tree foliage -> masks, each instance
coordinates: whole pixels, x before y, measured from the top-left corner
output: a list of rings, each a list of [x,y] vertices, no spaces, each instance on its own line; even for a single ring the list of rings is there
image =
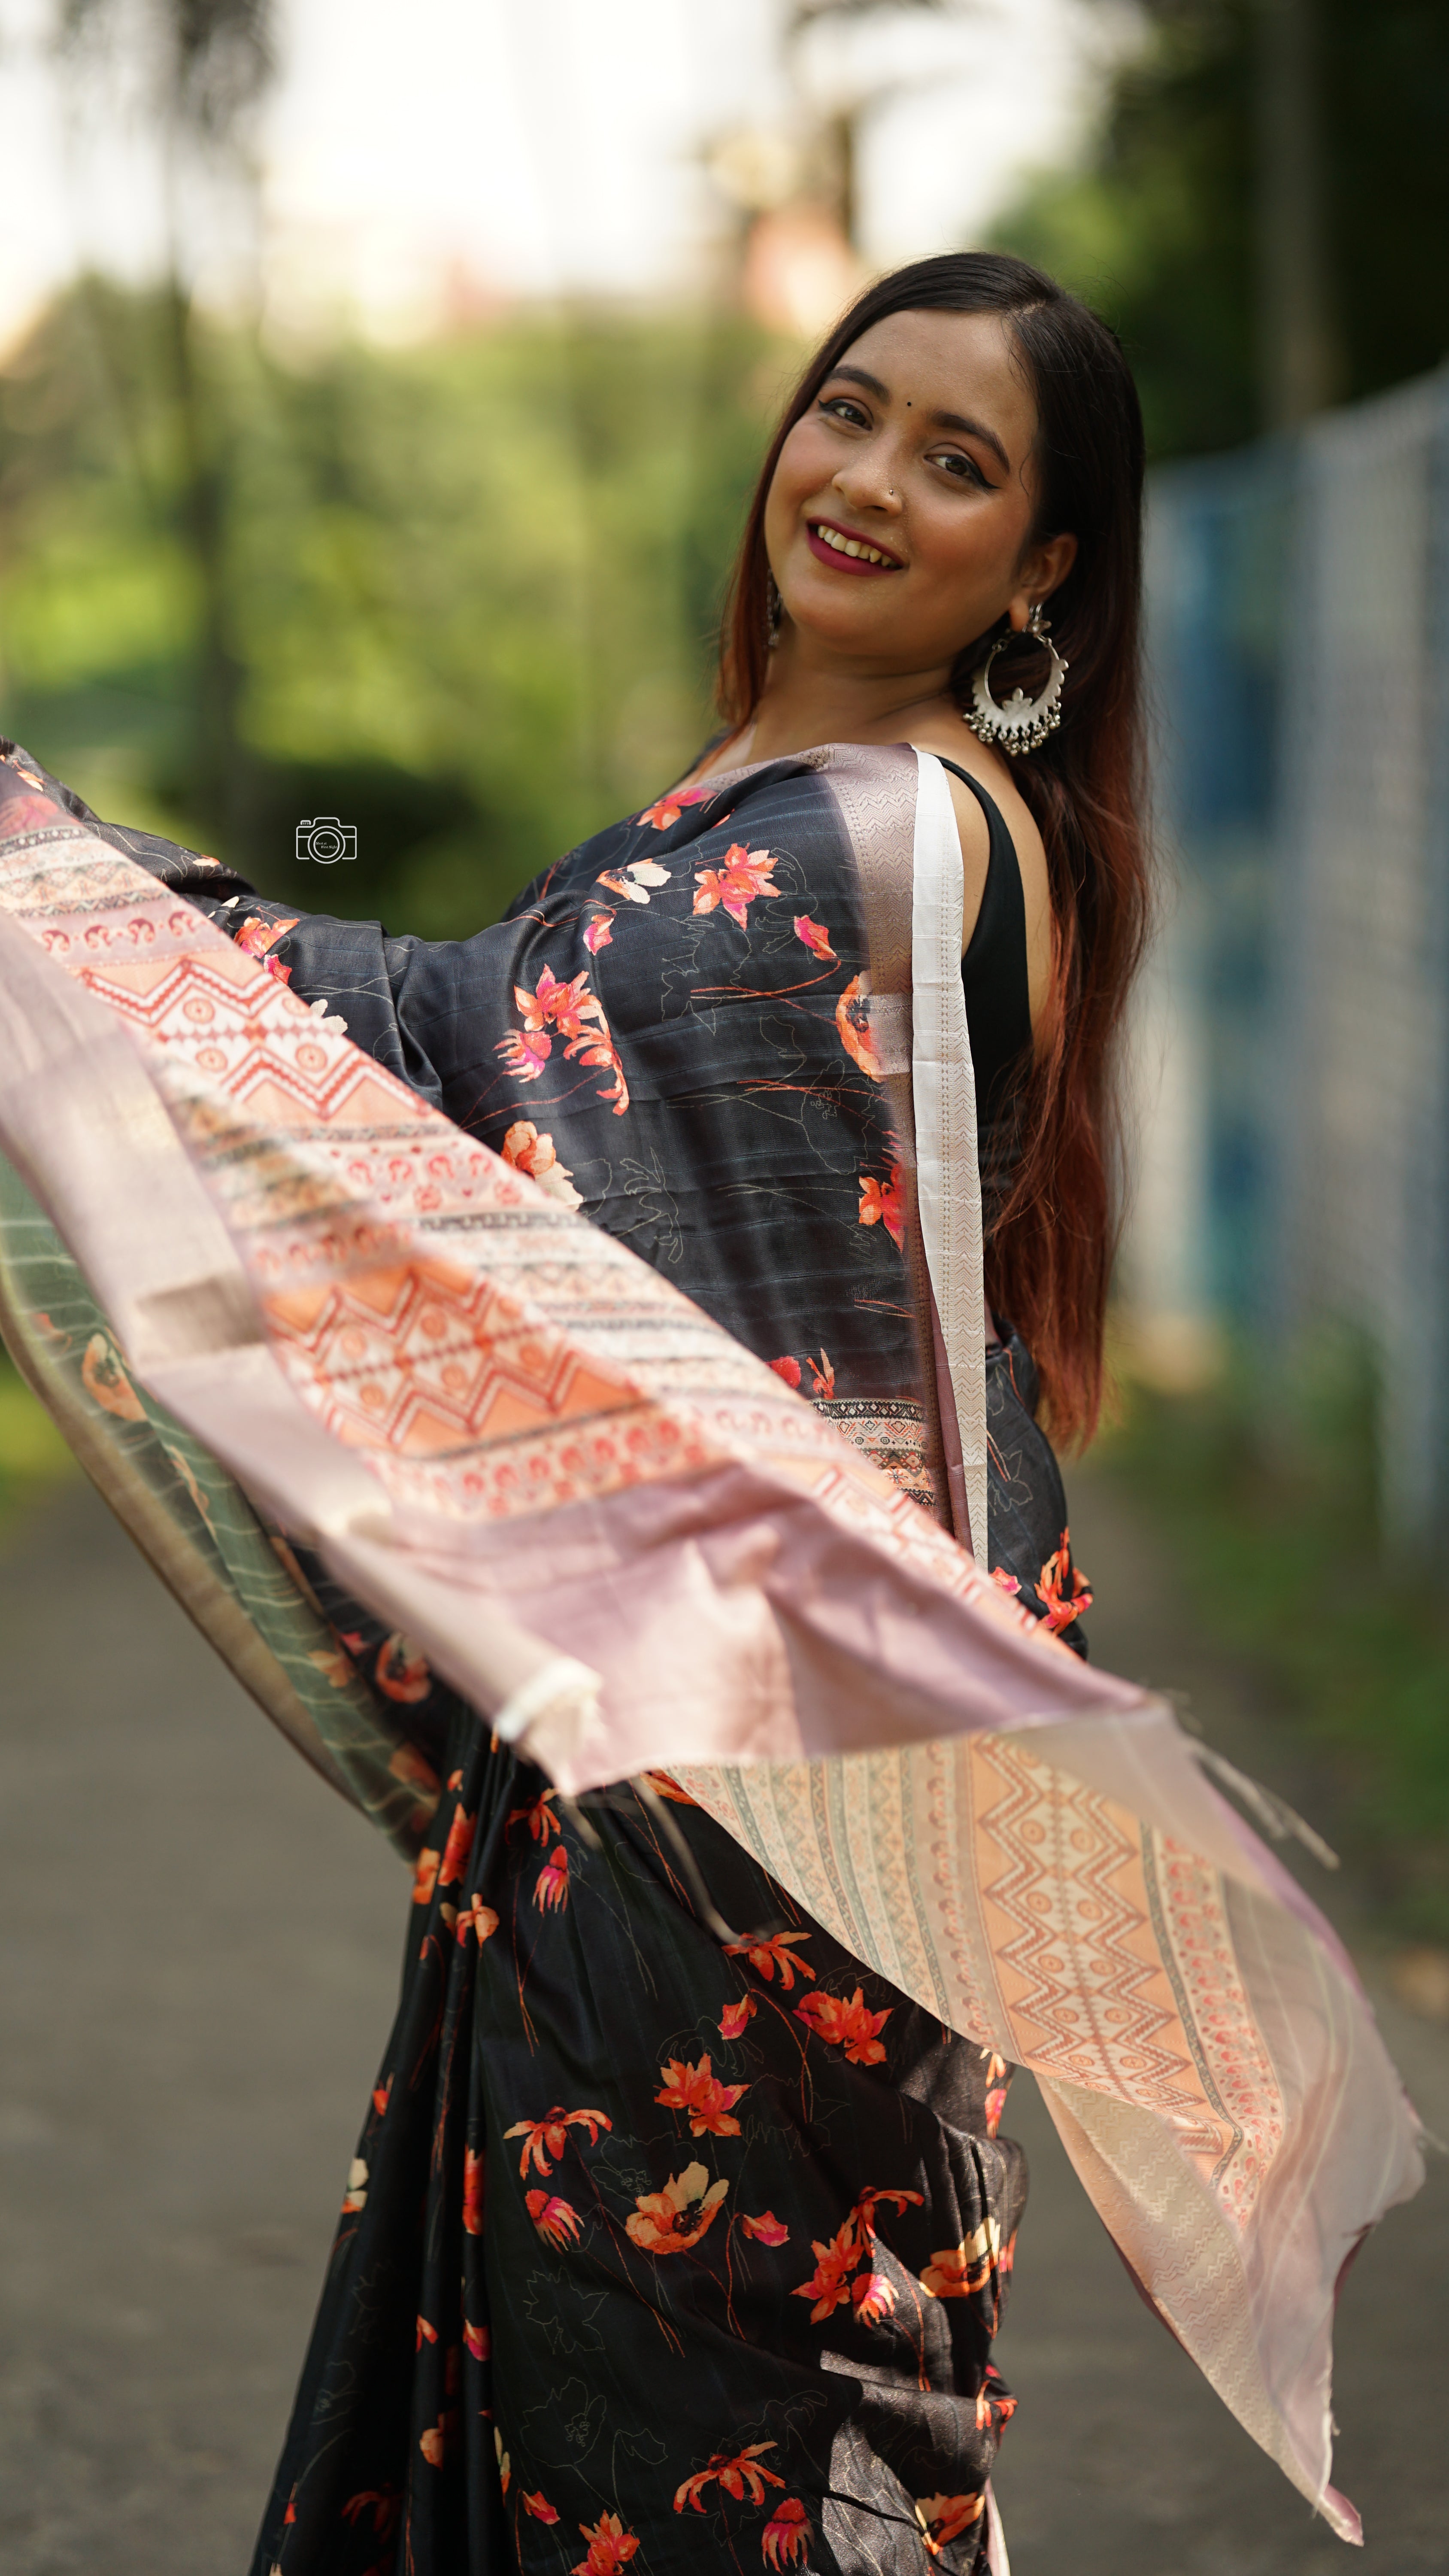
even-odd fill
[[[1043,176],[997,229],[1002,244],[1040,262],[1094,302],[1121,331],[1140,382],[1153,452],[1160,457],[1235,445],[1262,426],[1258,346],[1260,0],[1144,0],[1146,40],[1115,76],[1091,153],[1078,172]],[[1449,12],[1437,0],[1317,0],[1318,97],[1331,304],[1343,351],[1344,394],[1360,398],[1434,366],[1449,348],[1449,267],[1441,249],[1449,232]]]
[[[228,646],[240,673],[237,719],[250,781],[242,812],[219,808],[197,718],[203,603],[187,518],[189,479],[163,293],[140,297],[92,280],[60,303],[0,381],[0,723],[110,806],[161,813],[259,873],[269,891],[439,935],[475,929],[548,859],[678,773],[708,728],[708,680],[719,585],[788,358],[733,319],[516,318],[486,331],[402,354],[344,346],[303,366],[284,366],[244,330],[191,322],[220,521]],[[293,863],[295,823],[321,811],[358,824],[360,858],[343,883]]]

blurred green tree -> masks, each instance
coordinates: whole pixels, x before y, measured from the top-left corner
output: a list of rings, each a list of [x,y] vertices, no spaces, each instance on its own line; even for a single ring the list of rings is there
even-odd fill
[[[1449,152],[1449,10],[1435,0],[1198,0],[1141,0],[1145,37],[1115,73],[1091,151],[1076,172],[1044,174],[994,229],[997,242],[1045,266],[1096,304],[1122,333],[1140,382],[1153,454],[1163,457],[1234,445],[1286,417],[1275,359],[1283,334],[1283,297],[1305,294],[1281,255],[1297,220],[1291,189],[1322,192],[1301,229],[1319,233],[1323,311],[1315,320],[1330,344],[1323,392],[1356,399],[1435,366],[1449,348]]]
[[[524,313],[468,335],[399,353],[348,345],[284,364],[247,330],[190,317],[194,356],[227,429],[218,497],[218,557],[248,794],[239,814],[223,795],[195,723],[194,656],[209,613],[183,506],[188,468],[168,350],[169,290],[139,296],[93,280],[61,300],[0,377],[0,721],[110,812],[148,819],[245,863],[270,893],[319,909],[376,910],[394,927],[445,936],[478,928],[548,859],[677,775],[709,727],[708,687],[719,590],[772,408],[793,356],[716,306],[675,317]],[[296,823],[322,812],[358,827],[358,862],[330,877],[294,857]]]
[[[245,679],[233,636],[226,520],[231,424],[218,400],[199,343],[184,205],[198,183],[255,198],[256,166],[251,148],[253,119],[275,69],[271,0],[143,0],[139,10],[118,0],[57,0],[58,53],[77,85],[89,74],[103,82],[122,57],[135,53],[143,67],[142,95],[156,139],[167,219],[168,274],[157,306],[161,344],[155,354],[169,367],[177,454],[171,514],[190,555],[196,590],[193,649],[193,762],[201,795],[235,838],[245,830],[254,771],[237,717]]]

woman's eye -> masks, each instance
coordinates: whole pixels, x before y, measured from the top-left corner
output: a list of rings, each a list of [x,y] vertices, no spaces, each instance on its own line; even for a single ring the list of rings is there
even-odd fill
[[[822,400],[820,410],[828,416],[848,421],[853,425],[869,427],[868,416],[860,405],[845,397],[835,397]]]
[[[955,479],[967,482],[982,490],[992,488],[981,470],[970,456],[961,451],[945,451],[938,454],[932,461],[940,466]]]

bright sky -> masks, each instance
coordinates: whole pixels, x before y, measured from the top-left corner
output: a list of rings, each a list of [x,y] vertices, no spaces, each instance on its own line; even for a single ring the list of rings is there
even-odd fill
[[[744,127],[788,128],[802,110],[874,95],[860,154],[863,248],[872,265],[960,243],[992,215],[1026,169],[1069,155],[1090,112],[1105,48],[1122,42],[1131,0],[1105,15],[1100,0],[958,0],[943,13],[885,9],[815,32],[788,68],[781,39],[786,0],[405,0],[280,0],[281,71],[258,129],[264,180],[260,269],[270,298],[300,314],[331,301],[379,331],[427,311],[447,273],[500,296],[580,289],[632,295],[685,290],[729,217],[701,162],[711,143]],[[55,0],[0,0],[0,348],[13,339],[56,285],[88,260],[134,278],[155,270],[163,225],[156,158],[134,100],[113,77],[78,112],[47,56]],[[223,274],[216,217],[188,205],[182,226],[213,281]]]

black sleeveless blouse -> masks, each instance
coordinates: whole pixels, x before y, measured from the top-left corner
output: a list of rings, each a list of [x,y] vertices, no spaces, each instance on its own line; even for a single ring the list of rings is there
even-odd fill
[[[1018,1113],[1030,1068],[1032,1041],[1024,890],[1015,847],[1000,808],[976,779],[952,761],[941,764],[968,787],[984,811],[989,833],[988,868],[979,914],[963,958],[962,976],[977,1098],[978,1156],[982,1173],[987,1228],[1010,1187],[1019,1148]]]

